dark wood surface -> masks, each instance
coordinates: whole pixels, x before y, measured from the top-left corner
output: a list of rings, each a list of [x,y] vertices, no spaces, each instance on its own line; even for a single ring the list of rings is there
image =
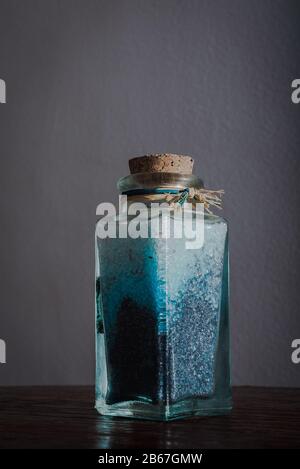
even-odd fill
[[[210,448],[259,448],[300,447],[300,389],[285,389],[242,387],[234,388],[234,409],[230,415],[219,417],[205,417],[162,423],[103,417],[99,415],[93,407],[94,392],[92,387],[2,387],[0,391],[0,448],[140,448],[144,449],[159,448],[201,449]]]

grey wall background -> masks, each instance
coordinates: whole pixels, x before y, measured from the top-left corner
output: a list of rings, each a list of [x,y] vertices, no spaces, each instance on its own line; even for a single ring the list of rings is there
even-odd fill
[[[232,291],[232,350],[233,380],[234,384],[300,386],[300,367],[291,363],[291,340],[300,337],[299,252],[299,189],[300,107],[291,103],[291,81],[300,76],[300,5],[298,1],[240,0],[217,1],[187,0],[34,0],[21,1],[0,0],[0,77],[7,83],[7,104],[0,104],[0,184],[1,190],[0,337],[7,343],[7,364],[0,366],[0,384],[86,384],[94,381],[94,330],[93,285],[95,207],[101,201],[117,200],[116,180],[127,173],[128,157],[151,152],[173,152],[191,154],[196,160],[195,170],[209,186],[226,189],[224,214],[230,220]]]

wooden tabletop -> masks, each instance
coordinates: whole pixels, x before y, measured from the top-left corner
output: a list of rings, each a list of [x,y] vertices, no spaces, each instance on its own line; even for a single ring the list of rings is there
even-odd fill
[[[93,406],[94,392],[93,387],[0,387],[0,448],[119,448],[166,449],[170,448],[191,449],[220,448],[259,448],[300,447],[300,389],[240,387],[233,389],[234,409],[230,415],[218,417],[207,417],[167,422],[154,422],[105,417],[99,416]]]

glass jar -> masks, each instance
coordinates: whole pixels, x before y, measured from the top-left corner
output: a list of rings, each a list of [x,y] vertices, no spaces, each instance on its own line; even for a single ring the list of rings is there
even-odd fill
[[[186,249],[186,237],[161,236],[164,213],[152,213],[150,209],[154,199],[156,203],[166,202],[166,196],[191,188],[195,189],[203,187],[202,181],[194,175],[159,171],[134,174],[121,179],[117,185],[121,193],[130,195],[122,211],[116,217],[112,216],[116,222],[116,237],[101,237],[99,221],[96,226],[96,408],[103,415],[120,416],[159,420],[168,420],[199,415],[212,415],[226,413],[231,409],[230,373],[229,364],[228,257],[228,223],[221,217],[208,213],[203,217],[204,243],[199,249]],[[134,217],[128,214],[131,205],[137,202],[145,204],[145,210],[141,209],[140,230],[143,231],[143,224],[157,218],[160,235],[153,237],[119,237],[124,226]],[[167,214],[174,220],[182,215],[171,207]],[[192,218],[196,216],[195,204],[191,204],[189,210]]]

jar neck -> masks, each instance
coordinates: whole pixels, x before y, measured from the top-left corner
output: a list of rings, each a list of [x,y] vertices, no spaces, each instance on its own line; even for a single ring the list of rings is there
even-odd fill
[[[121,202],[127,206],[132,204],[130,203],[141,202],[148,206],[153,202],[161,204],[165,202],[172,207],[175,200],[177,204],[182,205],[189,200],[193,201],[194,195],[191,195],[191,191],[195,190],[191,188],[178,189],[167,187],[163,188],[145,188],[133,189],[126,191],[122,192],[121,199],[126,202]]]
[[[203,181],[195,175],[187,174],[171,173],[155,172],[153,173],[137,173],[121,178],[118,182],[118,188],[120,193],[133,195],[149,194],[153,193],[160,194],[169,192],[170,193],[176,193],[187,188],[203,188]]]

